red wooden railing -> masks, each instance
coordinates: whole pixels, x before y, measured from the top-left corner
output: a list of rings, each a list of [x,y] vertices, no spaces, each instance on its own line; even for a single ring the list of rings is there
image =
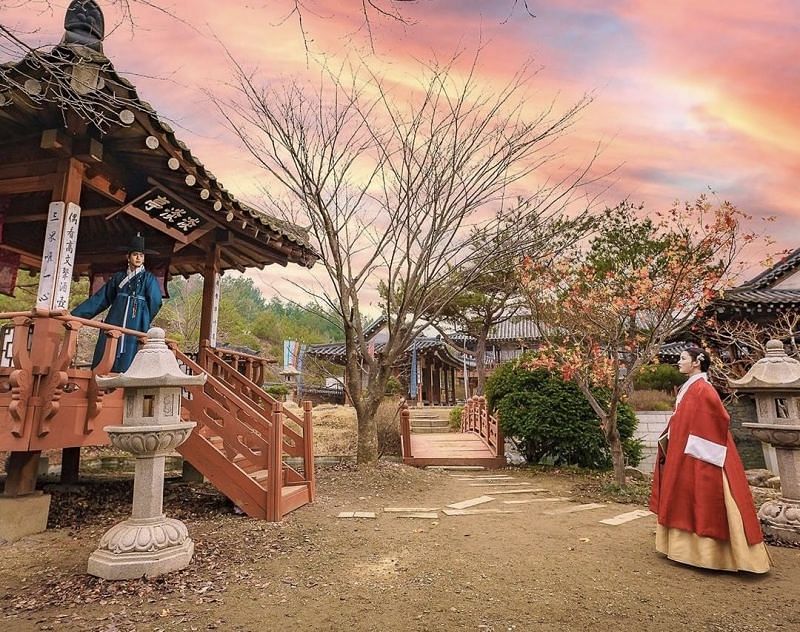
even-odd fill
[[[504,441],[497,417],[488,413],[485,396],[472,396],[466,403],[461,414],[461,432],[477,434],[496,457],[504,457]]]
[[[410,412],[407,402],[403,401],[401,405],[400,424],[401,446],[401,453],[403,458],[409,458],[413,456],[412,452],[411,435]]]
[[[208,374],[206,385],[191,389],[183,401],[186,416],[199,423],[189,440],[180,450],[220,489],[250,515],[276,521],[293,509],[313,500],[315,491],[311,402],[304,402],[302,418],[284,409],[282,404],[261,389],[249,376],[261,380],[266,360],[205,345],[196,360],[182,353],[172,341],[167,342],[187,372]],[[10,345],[10,366],[0,368],[0,408],[7,411],[0,425],[11,431],[0,436],[0,448],[13,451],[82,445],[102,445],[108,442],[102,426],[121,421],[121,390],[113,394],[115,407],[103,412],[103,397],[110,397],[95,385],[94,375],[109,373],[114,360],[118,340],[123,334],[145,339],[145,333],[58,312],[37,309],[31,312],[0,313],[0,320],[10,320],[13,326],[13,341]],[[93,370],[74,365],[78,334],[83,327],[105,331],[108,337],[102,362]],[[301,458],[302,473],[283,463],[284,455]]]
[[[275,362],[274,360],[246,353],[223,348],[217,348],[210,345],[209,341],[206,340],[201,343],[198,356],[201,360],[201,364],[204,364],[204,355],[209,354],[213,354],[216,360],[221,360],[233,368],[239,373],[258,386],[263,384],[267,367]]]

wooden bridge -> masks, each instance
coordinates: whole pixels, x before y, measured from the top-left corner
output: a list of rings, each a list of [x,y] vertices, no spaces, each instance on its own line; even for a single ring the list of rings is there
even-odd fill
[[[412,432],[410,408],[404,404],[401,414],[401,441],[404,464],[420,467],[433,466],[482,466],[488,468],[499,468],[505,466],[504,443],[497,416],[488,414],[485,397],[473,397],[468,400],[462,412],[460,432],[427,432],[423,434]]]

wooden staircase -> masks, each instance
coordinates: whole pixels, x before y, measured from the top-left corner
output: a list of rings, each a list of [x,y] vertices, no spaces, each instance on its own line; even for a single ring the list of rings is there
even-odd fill
[[[197,423],[196,429],[178,451],[220,491],[251,517],[278,522],[289,512],[313,501],[315,495],[311,403],[304,402],[303,418],[294,415],[247,377],[228,364],[213,347],[203,346],[196,362],[172,346],[178,360],[192,374],[207,373],[205,385],[186,390],[182,403],[182,413],[186,419]],[[303,465],[299,471],[283,462],[284,456],[301,457]]]

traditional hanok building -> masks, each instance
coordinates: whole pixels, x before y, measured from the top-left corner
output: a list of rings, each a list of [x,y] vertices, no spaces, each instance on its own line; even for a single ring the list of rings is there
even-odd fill
[[[0,75],[0,291],[12,294],[18,269],[40,274],[37,299],[30,311],[0,314],[0,324],[6,323],[8,360],[0,370],[0,451],[10,452],[4,494],[0,499],[0,516],[24,515],[17,501],[34,498],[41,450],[63,449],[63,476],[77,475],[80,447],[109,444],[104,426],[120,424],[124,392],[99,390],[94,377],[109,371],[122,328],[68,315],[71,282],[88,275],[94,288],[126,264],[120,249],[138,232],[158,255],[147,258],[147,268],[159,278],[163,289],[171,276],[201,274],[204,281],[199,353],[192,358],[173,345],[175,352],[188,371],[209,373],[206,385],[185,394],[184,414],[199,425],[180,450],[188,461],[249,515],[275,520],[312,499],[314,492],[310,405],[302,418],[286,413],[260,386],[265,360],[215,348],[220,275],[227,270],[241,271],[270,264],[312,266],[317,258],[304,233],[237,200],[137,92],[133,84],[118,74],[103,52],[103,15],[94,0],[75,0],[68,9],[62,43],[47,52],[33,52],[19,61],[2,64]],[[75,345],[80,329],[105,329],[110,339],[103,361],[94,369],[76,364]],[[297,470],[282,463],[282,456],[300,457],[305,465]]]
[[[463,365],[463,360],[457,350],[438,338],[420,336],[414,340],[394,368],[394,376],[400,382],[408,400],[423,405],[452,405],[456,403],[456,392],[461,386],[457,379],[457,373]],[[344,367],[346,356],[344,343],[330,343],[309,345],[305,349],[304,367],[309,367],[309,361],[318,358]],[[364,331],[372,353],[380,354],[388,339],[388,332],[383,318],[379,318]]]
[[[706,314],[714,314],[718,320],[746,320],[760,324],[772,324],[782,313],[798,313],[800,309],[800,247],[773,266],[742,285],[727,291],[706,310]]]

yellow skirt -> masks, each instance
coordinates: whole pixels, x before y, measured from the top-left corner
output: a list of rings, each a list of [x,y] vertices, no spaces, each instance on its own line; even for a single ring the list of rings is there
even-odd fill
[[[729,571],[746,571],[754,573],[767,573],[770,569],[770,559],[764,542],[750,546],[747,542],[740,512],[730,492],[727,478],[723,472],[723,485],[725,505],[730,532],[730,541],[724,541],[702,536],[678,529],[657,525],[656,536],[656,550],[672,560],[685,564],[709,569]]]

